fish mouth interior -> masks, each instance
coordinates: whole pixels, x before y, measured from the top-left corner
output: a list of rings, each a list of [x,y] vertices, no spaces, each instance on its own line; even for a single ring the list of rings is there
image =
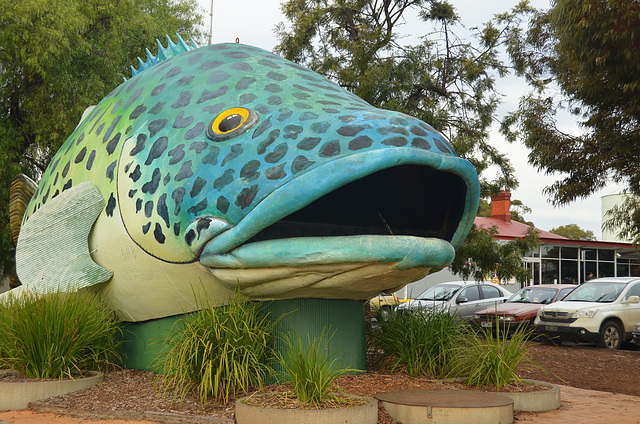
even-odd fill
[[[305,237],[326,237],[368,235],[411,236],[429,238],[437,238],[451,242],[464,213],[467,188],[462,178],[454,174],[422,165],[400,165],[376,172],[365,177],[351,182],[321,197],[305,207],[272,224],[251,238],[247,243],[279,239]]]

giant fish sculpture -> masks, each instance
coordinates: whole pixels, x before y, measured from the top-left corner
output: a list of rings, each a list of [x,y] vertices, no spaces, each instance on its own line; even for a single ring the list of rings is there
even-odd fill
[[[457,248],[470,230],[477,209],[479,188],[476,171],[469,162],[457,157],[447,140],[426,123],[401,113],[376,108],[320,75],[266,51],[241,44],[221,44],[195,48],[181,40],[176,44],[170,40],[167,48],[158,43],[158,54],[149,56],[132,77],[116,88],[85,116],[46,169],[23,216],[16,252],[17,273],[26,291],[64,290],[89,287],[102,292],[122,319],[137,322],[196,310],[204,302],[223,303],[234,291],[254,299],[316,298],[367,299],[383,291],[393,291],[451,263]]]

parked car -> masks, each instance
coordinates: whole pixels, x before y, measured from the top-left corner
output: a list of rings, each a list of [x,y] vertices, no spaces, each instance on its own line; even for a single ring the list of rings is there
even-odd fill
[[[399,301],[397,295],[394,293],[382,293],[377,296],[369,300],[370,308],[372,313],[376,313],[379,310],[386,311],[390,311],[394,309],[398,305]]]
[[[435,307],[440,308],[447,309],[452,313],[457,314],[465,320],[469,320],[479,310],[506,301],[512,294],[503,287],[492,283],[482,283],[459,281],[442,283],[429,288],[414,299],[408,302],[402,303],[398,306],[398,310],[417,311]]]
[[[523,288],[514,294],[504,303],[477,311],[473,318],[473,323],[479,327],[490,328],[495,330],[499,328],[503,334],[510,334],[514,332],[519,328],[523,326],[532,328],[539,309],[544,305],[561,300],[568,294],[577,287],[577,285],[567,284],[543,284]]]
[[[640,278],[632,277],[611,277],[591,280],[579,286],[561,301],[540,308],[535,323],[537,331],[555,338],[560,341],[566,340],[571,341],[594,342],[600,347],[615,349],[621,348],[622,343],[631,341],[635,323],[640,322]]]
[[[639,345],[640,345],[640,322],[636,324],[635,323],[634,329],[632,333],[632,337],[634,342]]]

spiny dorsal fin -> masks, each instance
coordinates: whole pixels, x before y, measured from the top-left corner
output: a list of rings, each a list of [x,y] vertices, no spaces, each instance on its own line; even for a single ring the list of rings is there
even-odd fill
[[[176,34],[178,38],[178,44],[174,43],[168,35],[166,35],[168,42],[168,44],[166,48],[162,45],[160,41],[156,39],[158,50],[157,54],[155,56],[146,48],[147,58],[146,62],[138,57],[139,67],[137,70],[131,65],[132,77],[157,64],[172,57],[188,51],[193,50],[199,47],[191,37],[189,46],[178,34]]]
[[[17,242],[22,220],[28,205],[37,188],[37,184],[24,174],[18,174],[11,183],[10,190],[9,210],[10,212],[10,230],[13,241],[15,245]]]

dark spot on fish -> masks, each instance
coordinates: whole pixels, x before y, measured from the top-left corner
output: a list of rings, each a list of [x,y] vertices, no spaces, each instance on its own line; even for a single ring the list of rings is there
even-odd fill
[[[265,156],[265,161],[268,163],[276,163],[278,162],[284,157],[288,150],[288,147],[287,143],[281,143],[275,147],[273,151]]]
[[[278,96],[269,96],[271,97],[267,98],[267,103],[268,105],[275,106],[279,105],[283,103],[282,99]]]
[[[140,152],[144,150],[144,147],[147,139],[147,135],[143,133],[138,135],[136,140],[136,144],[132,150],[130,152],[130,156],[134,156],[138,154]]]
[[[175,189],[172,194],[171,196],[175,203],[174,214],[174,215],[178,215],[180,211],[183,198],[186,193],[186,189],[182,187],[178,187],[180,188]]]
[[[312,109],[312,106],[308,105],[310,104],[299,102],[294,102],[293,104],[296,108],[301,109]]]
[[[191,177],[193,174],[191,167],[192,163],[191,160],[190,160],[183,163],[177,175],[175,176],[174,181],[180,181]]]
[[[177,129],[189,127],[195,118],[191,116],[184,118],[185,111],[181,111],[175,119],[173,124],[172,127]]]
[[[188,209],[188,213],[196,215],[200,212],[206,209],[208,205],[208,201],[206,197],[197,204]]]
[[[58,196],[59,192],[59,190],[56,190],[52,197],[52,199]]]
[[[92,149],[91,153],[90,153],[85,166],[87,170],[91,170],[93,163],[94,160],[96,155],[96,151]]]
[[[162,156],[162,155],[168,146],[168,137],[162,136],[155,141],[152,146],[150,150],[147,158],[144,164],[147,166],[151,164],[154,160]]]
[[[179,162],[184,158],[185,154],[183,150],[184,146],[184,144],[180,144],[173,149],[168,152],[168,156],[171,157],[170,162],[169,160],[169,165],[174,165],[174,164]]]
[[[233,175],[235,171],[231,169],[226,169],[222,176],[221,176],[214,181],[213,185],[214,189],[218,190],[219,191],[224,187],[232,182],[234,178]]]
[[[254,131],[252,137],[254,139],[258,137],[263,134],[266,130],[270,128],[272,124],[271,125],[270,116],[269,118],[261,123]]]
[[[451,149],[444,143],[438,138],[437,137],[433,139],[437,147],[444,153],[453,153],[453,149]]]
[[[277,118],[278,121],[280,122],[284,121],[288,119],[293,115],[293,111],[287,108],[283,109],[282,109],[280,114]]]
[[[199,69],[204,70],[209,70],[218,67],[223,64],[223,62],[218,60],[208,60],[200,65]]]
[[[314,133],[321,134],[326,132],[327,130],[331,125],[330,123],[326,121],[321,121],[323,122],[315,122],[311,124],[311,129]]]
[[[359,136],[353,139],[349,142],[349,150],[356,151],[354,150],[359,150],[361,149],[370,147],[372,145],[373,141],[371,138],[365,135],[366,136]]]
[[[259,185],[254,185],[250,187],[243,189],[237,197],[235,202],[236,206],[241,207],[239,208],[244,209],[251,205],[257,194],[259,189]]]
[[[148,125],[149,135],[150,138],[154,138],[157,133],[164,128],[167,123],[167,119],[163,118],[162,119],[158,119],[153,121]]]
[[[242,77],[236,84],[235,89],[238,90],[244,90],[249,88],[251,84],[255,82],[257,78],[249,77]]]
[[[223,71],[218,70],[213,72],[209,75],[207,82],[209,84],[217,84],[222,82],[229,78],[229,74]]]
[[[377,132],[381,134],[381,135],[396,134],[401,134],[407,136],[409,135],[409,132],[404,128],[395,126],[391,126],[389,127],[382,127],[377,129]]]
[[[201,135],[203,132],[205,128],[205,124],[202,122],[198,122],[197,124],[186,132],[184,136],[184,140],[191,140]]]
[[[348,123],[353,121],[353,120],[357,119],[357,117],[353,115],[343,115],[337,118],[344,123]]]
[[[175,109],[184,107],[189,105],[191,101],[191,92],[189,91],[185,91],[180,93],[179,98],[170,106]]]
[[[243,149],[241,145],[239,144],[235,144],[231,146],[230,151],[223,160],[221,165],[223,166],[228,162],[234,159],[243,153]]]
[[[284,170],[284,164],[279,165],[268,168],[265,172],[265,175],[267,179],[272,180],[276,180],[284,178],[286,176],[286,172]]]
[[[141,210],[142,206],[142,198],[141,200],[140,198],[136,200],[136,213],[137,213]]]
[[[127,109],[136,101],[143,91],[143,88],[139,88],[135,93],[128,98],[127,102],[124,106],[123,109]]]
[[[322,139],[319,137],[305,137],[303,140],[298,143],[297,147],[302,150],[309,151],[313,149],[319,144]]]
[[[197,224],[196,227],[196,231],[198,235],[199,238],[200,236],[202,231],[208,229],[210,226],[211,220],[208,218],[202,218],[200,219],[199,219]]]
[[[128,193],[128,197],[132,199],[134,198],[136,193],[137,193],[138,190],[136,189],[130,189]]]
[[[189,84],[195,77],[196,76],[190,75],[189,76],[185,76],[179,79],[178,84],[178,86],[181,86]]]
[[[148,224],[143,225],[142,230],[143,230],[143,234],[147,234],[150,228],[151,224],[151,222],[146,223]]]
[[[155,168],[153,172],[151,180],[144,183],[142,187],[142,192],[144,193],[153,194],[158,190],[161,174],[159,168]]]
[[[258,63],[265,66],[275,69],[280,69],[280,66],[273,62],[269,60],[261,59],[262,60],[258,60]]]
[[[130,92],[140,81],[140,78],[137,78],[130,80],[130,83],[127,88],[126,92]]]
[[[197,141],[195,142],[194,142],[190,145],[189,150],[194,150],[198,155],[208,147],[208,144],[205,142]]]
[[[175,236],[179,236],[181,227],[181,223],[180,222],[176,222],[173,227],[174,233]]]
[[[209,91],[205,90],[203,91],[200,98],[198,99],[197,104],[203,103],[203,102],[223,96],[226,94],[229,88],[226,84],[222,86],[213,91]]]
[[[337,133],[343,136],[351,137],[356,135],[363,130],[369,128],[369,126],[363,125],[348,125],[350,126],[345,126],[338,129]]]
[[[161,79],[169,78],[180,74],[182,72],[182,68],[178,66],[177,66],[175,67],[174,67],[165,74]]]
[[[340,148],[340,143],[337,141],[331,141],[322,145],[320,149],[319,148],[319,153],[320,157],[332,157],[340,154],[341,149]]]
[[[204,186],[206,185],[207,181],[199,176],[194,180],[193,186],[190,192],[190,197],[193,198],[199,194]]]
[[[231,69],[242,71],[252,71],[253,69],[248,63],[242,62],[235,62],[231,65]]]
[[[287,139],[297,139],[298,135],[303,132],[303,127],[295,125],[286,125],[284,129],[284,138]]]
[[[240,172],[240,177],[248,181],[249,182],[254,180],[258,178],[260,174],[258,171],[260,167],[260,162],[256,160],[252,160],[245,164],[242,168]]]
[[[398,136],[399,137],[393,137],[383,140],[382,143],[384,145],[395,146],[400,147],[405,146],[408,142],[406,138]]]
[[[110,182],[113,182],[115,169],[117,164],[117,160],[115,160],[109,165],[108,166],[106,170],[106,177],[109,178]]]
[[[278,81],[283,81],[288,78],[284,75],[276,72],[270,71],[272,72],[268,72],[266,76],[271,79]]]
[[[113,212],[116,206],[116,200],[112,191],[108,200],[106,208],[106,214],[109,218],[113,216]]]
[[[243,105],[250,103],[254,101],[258,98],[255,94],[251,93],[245,93],[247,94],[242,94],[239,98],[239,102],[242,106]]]
[[[121,133],[119,131],[107,144],[106,149],[109,155],[111,155],[115,150],[118,144],[121,137]]]
[[[161,112],[166,103],[167,102],[158,102],[149,112],[149,114],[151,114],[155,115]]]
[[[300,100],[305,100],[312,96],[309,95],[311,94],[297,92],[295,93],[293,93],[293,97],[294,97]]]
[[[118,115],[112,122],[110,126],[103,136],[103,140],[102,141],[103,143],[107,141],[111,136],[115,128],[122,116],[123,115]]]
[[[53,184],[55,186],[57,184],[59,173],[56,173]]]
[[[206,155],[202,158],[202,163],[212,165],[216,165],[217,163],[217,159],[219,152],[219,148],[216,146],[209,146],[209,150]]]
[[[406,126],[408,125],[408,121],[402,118],[396,117],[392,117],[389,121],[391,124],[401,126]]]
[[[158,243],[163,244],[164,244],[165,240],[166,239],[164,235],[161,227],[159,223],[156,223],[155,226],[154,233],[154,237]]]
[[[163,179],[163,185],[166,186],[171,180],[171,174],[169,173],[167,173]]]
[[[264,141],[259,144],[257,149],[257,153],[261,155],[265,153],[266,152],[266,148],[270,145],[278,138],[280,134],[280,130],[278,129],[273,129],[269,134],[267,140]]]
[[[226,214],[228,211],[230,204],[230,202],[223,196],[219,196],[221,197],[218,197],[216,206],[218,210],[224,214]]]
[[[163,220],[167,228],[170,228],[170,225],[168,213],[168,209],[166,204],[166,200],[167,196],[164,192],[159,198],[157,202],[157,206],[156,211],[159,217],[160,216]]]
[[[265,85],[264,90],[266,91],[274,93],[279,93],[283,91],[283,89],[279,85],[272,83]]]
[[[62,191],[66,191],[64,190],[71,188],[73,184],[72,183],[72,179],[69,179],[64,185],[62,188]]]
[[[185,235],[185,240],[188,246],[191,246],[196,236],[196,234],[194,230],[193,229],[189,229]]]
[[[103,124],[100,124],[96,130],[96,135],[100,135],[102,130],[104,127],[105,123],[101,123]]]
[[[240,51],[227,51],[222,53],[222,55],[229,58],[238,59],[245,59],[249,57],[251,57],[247,53]]]
[[[74,161],[75,164],[81,163],[83,161],[87,151],[86,146],[82,148],[75,158]]]
[[[155,87],[154,88],[151,92],[151,96],[155,96],[163,92],[166,87],[166,84],[163,83]]]
[[[323,111],[327,113],[334,114],[340,113],[340,111],[334,108],[323,108]]]
[[[145,215],[147,218],[151,217],[151,216],[153,212],[153,201],[147,201],[144,206],[144,211]]]
[[[312,93],[313,91],[313,90],[309,88],[299,84],[293,84],[293,88],[295,88],[304,91]]]
[[[129,178],[132,179],[133,182],[137,182],[141,176],[142,174],[141,175],[140,165],[136,165],[136,167],[133,172],[129,174]]]
[[[410,130],[411,133],[417,136],[425,136],[429,135],[423,128],[413,125],[415,126],[411,126],[409,130]]]
[[[431,144],[426,140],[422,138],[416,137],[414,137],[411,144],[414,147],[425,150],[431,150],[432,148]]]
[[[201,109],[206,112],[207,112],[212,115],[216,115],[227,108],[225,103],[216,103],[218,104],[210,105],[206,106]]]
[[[332,101],[322,100],[317,101],[317,103],[324,105],[333,105],[338,106],[339,104],[338,102]]]
[[[291,170],[293,174],[295,174],[307,168],[315,163],[316,162],[310,161],[305,157],[303,156],[297,156],[294,160],[291,166]]]
[[[319,117],[320,116],[315,113],[309,112],[305,112],[301,115],[300,119],[301,121],[312,120],[319,118]]]

